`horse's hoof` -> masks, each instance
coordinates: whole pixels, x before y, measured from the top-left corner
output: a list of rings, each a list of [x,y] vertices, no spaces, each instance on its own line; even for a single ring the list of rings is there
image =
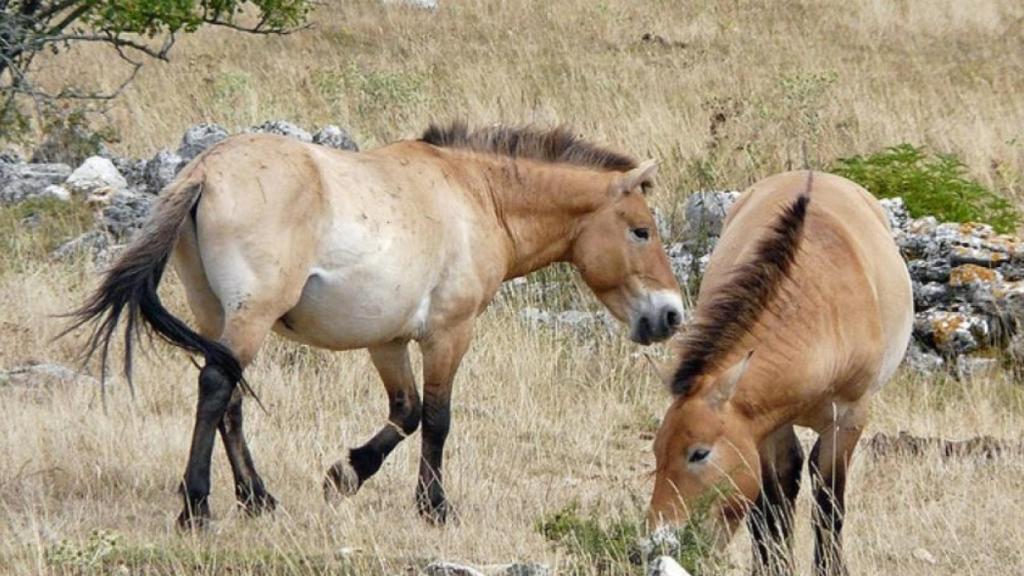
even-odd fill
[[[209,527],[210,517],[208,511],[202,512],[197,511],[186,508],[179,515],[176,521],[178,529],[184,532],[196,532],[203,531]]]
[[[239,506],[243,509],[248,516],[253,517],[272,512],[276,509],[277,501],[271,494],[265,491],[248,492],[237,493]]]
[[[442,526],[448,524],[457,524],[457,517],[447,500],[443,499],[435,503],[427,501],[424,499],[418,499],[417,505],[418,511],[421,517],[430,524],[436,526]]]
[[[333,465],[328,471],[324,483],[324,491],[325,499],[329,502],[354,495],[358,490],[360,486],[359,476],[350,463],[346,460],[342,460]]]

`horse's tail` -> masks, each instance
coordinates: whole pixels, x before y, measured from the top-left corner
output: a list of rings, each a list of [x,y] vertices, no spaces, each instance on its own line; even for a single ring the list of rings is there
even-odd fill
[[[202,192],[204,177],[201,171],[190,165],[182,175],[163,190],[145,225],[136,238],[105,273],[101,284],[82,306],[68,314],[74,321],[60,336],[87,324],[95,324],[83,354],[85,362],[97,352],[101,352],[102,370],[105,377],[109,348],[121,318],[125,317],[125,334],[124,373],[131,387],[133,341],[143,333],[154,333],[167,342],[192,353],[202,355],[208,364],[220,366],[235,382],[242,382],[242,367],[230,349],[197,333],[169,312],[160,301],[157,289],[182,227],[188,223]]]

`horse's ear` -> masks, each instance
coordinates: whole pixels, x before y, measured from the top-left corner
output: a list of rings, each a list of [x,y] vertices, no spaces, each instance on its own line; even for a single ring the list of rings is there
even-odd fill
[[[719,377],[710,393],[709,402],[716,409],[728,402],[735,392],[738,383],[748,369],[750,360],[753,354],[753,350],[750,350],[743,358],[728,369]]]
[[[626,194],[639,187],[645,192],[653,184],[653,180],[658,171],[658,161],[651,159],[643,162],[635,168],[618,176],[613,182],[610,188],[611,193],[616,196]]]

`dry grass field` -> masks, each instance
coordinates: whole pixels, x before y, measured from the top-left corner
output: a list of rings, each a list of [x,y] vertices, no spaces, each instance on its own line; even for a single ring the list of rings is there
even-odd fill
[[[790,165],[816,164],[906,141],[961,155],[977,178],[1024,205],[1024,7],[1013,0],[754,2],[443,0],[436,14],[366,1],[327,3],[312,14],[313,28],[284,38],[248,38],[223,30],[181,39],[170,64],[151,65],[108,113],[126,155],[149,156],[161,147],[173,147],[185,127],[204,120],[239,128],[279,117],[310,127],[332,122],[350,128],[364,148],[417,133],[431,120],[461,116],[477,123],[509,122],[570,123],[597,141],[663,161],[657,204],[667,205],[700,186],[738,187]],[[182,536],[173,526],[180,502],[176,493],[192,423],[197,373],[185,356],[158,344],[137,363],[134,401],[123,382],[112,381],[105,413],[97,387],[77,384],[29,389],[0,385],[0,574],[88,573],[88,559],[68,560],[75,553],[109,552],[102,570],[118,573],[297,574],[332,572],[407,574],[434,558],[485,564],[527,560],[591,574],[536,530],[540,519],[573,503],[605,520],[638,517],[649,496],[654,463],[649,436],[670,399],[632,343],[618,336],[583,338],[523,324],[514,304],[487,311],[456,381],[453,420],[446,461],[448,491],[460,521],[441,529],[417,518],[413,501],[419,438],[407,439],[359,495],[333,508],[324,502],[320,485],[325,468],[375,431],[386,416],[386,398],[365,352],[331,354],[272,338],[247,374],[269,411],[247,408],[248,434],[258,465],[281,507],[273,516],[250,520],[235,509],[227,461],[219,447],[214,456],[213,530]],[[865,451],[857,455],[848,490],[847,556],[853,574],[1024,574],[1024,459],[944,460],[936,456],[877,458]],[[0,212],[0,369],[37,359],[72,364],[83,335],[52,342],[62,323],[53,316],[80,302],[97,278],[90,262],[53,263],[46,249],[84,225],[80,207],[37,230],[26,229],[10,208]],[[961,439],[985,434],[1013,442],[1024,440],[1024,389],[1005,375],[968,383],[918,376],[902,372],[879,396],[869,431]],[[106,54],[84,50],[49,64],[50,81],[78,78],[113,84],[117,71]],[[796,545],[801,574],[810,572],[809,497],[801,496]],[[717,572],[740,575],[750,570],[746,533],[736,537]],[[172,277],[162,291],[171,309],[188,318],[180,288]]]

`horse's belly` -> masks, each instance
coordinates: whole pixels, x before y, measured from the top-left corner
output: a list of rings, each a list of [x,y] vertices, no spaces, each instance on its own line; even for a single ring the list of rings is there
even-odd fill
[[[414,339],[422,329],[429,303],[430,287],[419,282],[405,282],[391,278],[382,278],[380,273],[352,271],[346,273],[317,270],[308,278],[299,303],[276,323],[275,331],[290,339],[318,347],[339,350],[362,348],[400,339]]]

